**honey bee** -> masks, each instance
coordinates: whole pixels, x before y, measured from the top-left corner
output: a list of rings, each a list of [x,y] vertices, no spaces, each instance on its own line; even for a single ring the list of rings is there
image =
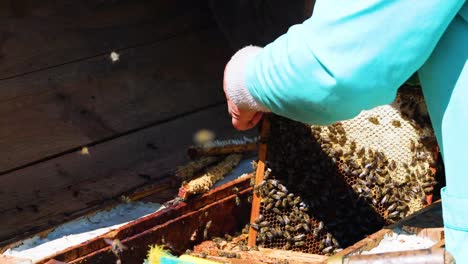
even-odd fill
[[[277,208],[273,207],[275,208],[272,208],[272,211],[277,214],[281,214],[281,211]]]
[[[366,148],[362,147],[356,152],[356,154],[360,159],[365,153],[365,149]]]
[[[401,212],[397,211],[393,211],[392,213],[388,214],[389,219],[390,218],[393,218],[397,216],[399,216],[397,215]]]
[[[293,244],[296,246],[301,247],[305,246],[305,242],[303,241],[298,241]]]
[[[275,193],[281,198],[284,198],[286,195],[286,193],[279,191]]]
[[[390,205],[387,209],[387,211],[391,212],[392,211],[397,207],[397,204],[393,203],[395,204]]]
[[[239,196],[235,196],[235,202],[236,206],[240,206],[241,204],[241,198],[240,200]]]
[[[290,222],[289,218],[285,215],[283,215],[284,223],[285,224],[289,224]]]
[[[326,234],[325,243],[327,246],[331,246],[332,244],[332,235],[329,233]]]
[[[388,194],[384,195],[384,196],[381,201],[380,203],[383,205],[386,203],[389,197],[389,195]]]
[[[401,127],[401,122],[397,120],[392,120],[392,125],[399,128]]]
[[[276,220],[282,224],[284,224],[284,220],[280,215],[276,215]]]
[[[327,254],[331,253],[333,250],[333,246],[329,246],[325,248],[322,250],[322,253]]]
[[[258,224],[252,223],[250,225],[251,229],[252,227],[255,231],[259,231],[260,228]]]
[[[324,226],[324,224],[321,220],[318,225],[317,230],[319,231],[323,230]]]
[[[375,125],[379,125],[380,123],[378,119],[378,117],[372,116],[373,117],[369,117],[368,120]]]

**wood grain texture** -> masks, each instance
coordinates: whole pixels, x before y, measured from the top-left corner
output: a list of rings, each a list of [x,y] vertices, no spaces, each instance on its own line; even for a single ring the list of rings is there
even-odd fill
[[[160,0],[156,1],[144,0],[95,1],[51,0],[36,1],[32,0],[0,1],[0,79],[9,78],[29,72],[55,66],[93,56],[149,42],[190,31],[212,23],[206,1],[172,0]]]
[[[184,117],[99,144],[89,148],[89,155],[84,155],[79,152],[71,153],[8,174],[0,176],[0,236],[0,242],[7,243],[9,239],[23,237],[64,221],[93,206],[98,205],[107,200],[117,198],[127,191],[143,185],[149,181],[156,181],[170,178],[175,167],[186,161],[185,150],[187,146],[191,144],[193,134],[200,129],[205,128],[213,130],[219,139],[229,137],[242,135],[233,129],[225,105],[221,105],[197,112]],[[177,193],[178,186],[175,186],[173,196]],[[241,134],[252,136],[252,132]]]
[[[47,70],[36,72],[12,79],[0,81],[0,173],[17,167],[85,145],[124,133],[166,119],[176,117],[178,114],[224,101],[224,95],[222,91],[222,72],[230,53],[226,48],[226,44],[217,29],[206,29],[155,43],[151,45],[128,49],[120,52],[120,60],[114,63],[105,55]]]

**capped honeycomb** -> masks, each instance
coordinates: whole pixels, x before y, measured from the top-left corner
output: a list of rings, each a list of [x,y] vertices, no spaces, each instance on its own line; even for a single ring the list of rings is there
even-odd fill
[[[253,189],[261,196],[260,218],[250,225],[258,230],[257,243],[267,248],[278,248],[316,254],[331,255],[380,229],[386,224],[390,224],[419,210],[425,206],[436,184],[433,168],[435,164],[434,152],[436,153],[435,140],[420,91],[410,88],[400,90],[396,100],[391,104],[364,111],[356,118],[326,126],[310,126],[276,116],[272,117],[267,159],[268,170],[265,174],[265,180]]]

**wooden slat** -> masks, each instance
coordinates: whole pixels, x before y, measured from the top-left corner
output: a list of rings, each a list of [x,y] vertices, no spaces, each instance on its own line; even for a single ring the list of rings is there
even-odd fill
[[[104,248],[108,249],[108,245],[103,239],[103,237],[122,240],[135,236],[159,225],[162,225],[183,215],[191,213],[209,205],[217,201],[233,195],[232,188],[237,187],[242,194],[252,190],[249,184],[250,176],[238,178],[232,181],[199,196],[194,197],[188,201],[179,203],[157,212],[146,216],[129,223],[111,232],[89,240],[81,244],[56,253],[38,262],[40,263],[44,262],[51,258],[68,262],[87,255]],[[196,239],[190,240],[191,246],[195,245],[203,240],[203,235],[200,229],[200,235]],[[167,234],[173,231],[177,232],[177,230],[167,230]],[[186,223],[192,225],[199,224],[198,220],[196,223]],[[186,245],[187,240],[182,244]]]
[[[267,158],[267,145],[266,141],[270,131],[270,123],[268,117],[265,115],[262,122],[260,139],[261,141],[258,145],[258,158],[256,174],[255,179],[255,186],[258,186],[263,180],[266,167],[265,163]],[[259,218],[261,198],[259,194],[254,192],[252,201],[252,205],[250,219],[250,223],[253,223]],[[256,245],[257,232],[254,228],[250,227],[249,230],[248,242],[248,246],[252,247]]]
[[[221,83],[223,68],[230,54],[220,32],[215,29],[208,29],[176,37],[147,46],[125,50],[120,53],[120,61],[112,63],[107,55],[86,60],[0,82],[0,173],[74,148],[118,135],[127,131],[177,116],[178,114],[224,101]]]
[[[198,28],[212,22],[205,1],[173,0],[160,0],[156,1],[144,0],[95,1],[51,0],[36,1],[32,0],[0,1],[0,79],[10,78],[17,75],[50,67],[123,48],[149,42]]]
[[[133,264],[141,263],[146,256],[149,245],[159,244],[169,247],[174,254],[181,254],[187,249],[204,240],[204,230],[208,221],[212,221],[211,225],[207,231],[207,236],[212,237],[221,236],[227,233],[233,233],[246,223],[248,218],[249,210],[249,206],[237,206],[235,201],[237,196],[245,203],[250,194],[251,188],[241,191],[237,194],[233,194],[231,188],[225,188],[228,186],[221,186],[224,190],[232,194],[221,199],[215,199],[213,202],[202,207],[197,210],[192,210],[182,215],[179,215],[165,222],[152,227],[140,233],[127,238],[121,241],[132,250],[124,251],[121,257],[122,263]],[[110,245],[68,263],[111,263],[116,260],[110,249]]]
[[[182,164],[186,160],[185,153],[186,147],[191,144],[193,134],[198,130],[204,128],[212,129],[220,139],[241,134],[233,129],[224,104],[217,107],[213,107],[172,121],[102,143],[89,148],[89,155],[84,155],[79,152],[72,153],[7,174],[0,177],[0,231],[0,239],[4,243],[18,235],[25,236],[64,221],[93,206],[98,205],[107,199],[118,198],[120,194],[146,183],[149,179],[153,181],[170,176],[176,165]],[[252,132],[242,134],[250,137]],[[174,186],[174,197],[178,186]]]

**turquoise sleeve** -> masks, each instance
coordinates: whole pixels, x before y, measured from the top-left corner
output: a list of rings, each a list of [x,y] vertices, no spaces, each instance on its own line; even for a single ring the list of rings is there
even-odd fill
[[[468,263],[468,171],[465,166],[468,162],[468,105],[467,101],[468,95],[468,4],[465,4],[443,35],[430,57],[418,72],[426,103],[444,160],[446,180],[446,186],[441,193],[442,201],[446,249],[454,256],[457,263]]]
[[[394,99],[398,87],[423,65],[433,50],[441,36],[464,2],[460,0],[391,1],[386,0],[345,1],[331,0],[317,0],[314,10],[314,15],[303,23],[291,27],[288,32],[267,46],[247,64],[244,78],[246,87],[255,100],[275,113],[299,121],[316,124],[325,124],[354,117],[362,110],[389,103]]]

